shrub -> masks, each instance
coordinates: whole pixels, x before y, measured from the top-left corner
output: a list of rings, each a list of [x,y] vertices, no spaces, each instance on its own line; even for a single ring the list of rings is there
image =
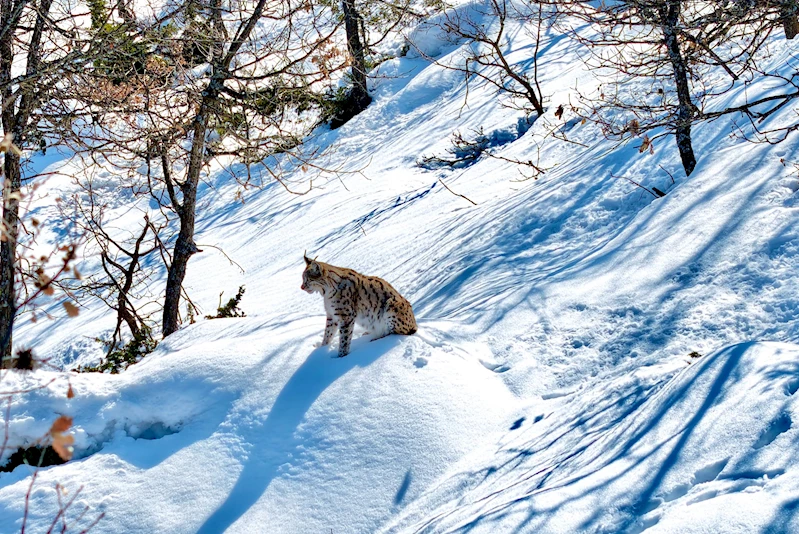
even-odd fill
[[[145,325],[137,332],[129,342],[122,346],[111,350],[103,360],[97,366],[82,366],[73,370],[79,372],[100,372],[104,373],[117,374],[125,370],[130,366],[140,361],[157,347],[157,341],[153,339],[151,328]],[[102,343],[107,344],[109,343],[98,339]]]
[[[245,287],[243,285],[239,287],[237,294],[233,297],[224,305],[221,304],[221,301],[223,293],[220,293],[220,305],[217,309],[217,313],[215,316],[207,315],[204,317],[208,319],[240,317],[244,317],[247,315],[238,307],[245,291]]]

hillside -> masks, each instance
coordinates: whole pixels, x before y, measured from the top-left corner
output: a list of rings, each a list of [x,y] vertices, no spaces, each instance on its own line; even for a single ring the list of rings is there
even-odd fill
[[[30,444],[62,413],[74,418],[76,460],[39,471],[30,498],[29,531],[46,532],[57,509],[56,482],[78,498],[66,516],[76,532],[104,513],[92,532],[223,532],[313,533],[428,532],[799,532],[796,403],[799,386],[799,267],[796,135],[777,145],[751,143],[735,135],[734,116],[695,126],[698,167],[686,178],[671,136],[656,140],[653,153],[639,151],[640,141],[614,142],[572,110],[576,89],[597,86],[597,73],[587,70],[583,46],[553,30],[544,37],[538,75],[548,111],[532,123],[487,86],[441,64],[459,64],[469,43],[446,40],[432,25],[423,25],[410,36],[418,48],[384,63],[374,73],[373,104],[338,131],[320,127],[305,145],[325,150],[324,166],[345,171],[317,178],[308,193],[294,196],[264,173],[259,187],[243,190],[228,177],[246,172],[238,163],[214,167],[201,193],[197,242],[202,250],[189,264],[186,290],[206,314],[243,284],[245,318],[200,320],[162,341],[155,352],[121,375],[71,374],[75,397],[67,400],[64,375],[50,370],[4,377],[3,388],[25,388],[55,379],[47,388],[13,399],[9,429],[13,446]],[[354,341],[350,356],[335,360],[335,347],[316,348],[325,324],[321,298],[299,290],[305,251],[323,261],[386,278],[412,302],[420,328],[416,336]],[[84,307],[78,317],[23,323],[17,336],[63,369],[97,360],[102,348],[93,338],[107,334],[114,320],[100,304]],[[455,132],[471,138],[479,130],[503,142],[469,166],[428,170],[418,164],[424,157],[446,154]],[[24,465],[0,476],[0,533],[19,531],[33,470]],[[48,180],[33,210],[44,220],[57,218],[55,197],[72,191],[69,179]],[[775,38],[768,62],[790,74],[799,42]],[[525,66],[533,38],[519,27],[508,28],[510,60]],[[67,154],[49,154],[31,165],[53,171],[75,164]],[[537,160],[546,172],[534,179],[510,160]],[[122,226],[137,214],[121,200],[113,214]],[[303,191],[309,180],[299,171],[286,182]],[[665,191],[659,199],[619,176]],[[84,259],[86,273],[98,268],[96,258]]]

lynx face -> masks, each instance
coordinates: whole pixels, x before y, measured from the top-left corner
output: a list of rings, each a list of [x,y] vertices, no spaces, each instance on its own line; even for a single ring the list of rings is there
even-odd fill
[[[302,282],[301,289],[310,294],[317,292],[322,293],[323,284],[322,279],[322,273],[321,266],[316,261],[310,260],[307,264],[302,276],[303,281]]]

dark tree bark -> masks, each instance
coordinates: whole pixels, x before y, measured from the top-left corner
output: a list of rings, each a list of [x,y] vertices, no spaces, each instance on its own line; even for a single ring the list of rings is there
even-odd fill
[[[360,15],[356,8],[354,0],[342,0],[342,5],[348,49],[351,61],[351,76],[353,85],[347,99],[346,105],[339,115],[331,120],[331,127],[336,128],[342,125],[367,108],[371,101],[371,97],[368,93],[367,80],[367,70],[365,56],[365,48],[361,38],[361,30],[362,24]]]
[[[1,0],[0,5],[0,82],[3,99],[1,118],[4,135],[9,135],[18,146],[24,146],[26,136],[31,128],[31,115],[39,100],[44,89],[23,83],[15,87],[11,84],[15,42],[18,38],[22,16],[27,0]],[[8,149],[5,154],[3,167],[5,186],[2,210],[4,233],[0,245],[0,362],[11,357],[13,325],[17,304],[15,282],[16,251],[19,231],[19,203],[22,173],[20,156]],[[26,75],[32,76],[37,74],[41,63],[41,39],[53,0],[43,0],[38,7],[34,27],[24,29],[30,32],[26,62]]]
[[[686,63],[681,50],[678,35],[678,28],[680,12],[680,0],[669,0],[659,7],[662,23],[664,42],[673,71],[678,100],[677,119],[675,123],[675,138],[686,175],[691,175],[696,165],[696,160],[692,145],[691,134],[691,127],[696,111],[691,96]]]
[[[0,364],[11,357],[11,339],[16,306],[16,295],[14,283],[16,243],[18,230],[18,201],[14,192],[18,193],[20,188],[19,165],[14,163],[12,154],[7,152],[4,162],[4,175],[5,185],[2,206],[2,224],[3,236],[0,240]],[[13,59],[13,33],[7,30],[0,39],[0,82],[3,86],[3,102],[8,101],[12,95],[12,89],[9,83],[11,79],[11,67]],[[0,5],[0,26],[4,27],[13,23],[14,12],[16,4],[9,0],[1,0]],[[2,114],[3,131],[10,133],[13,127],[13,110],[4,107]]]
[[[2,213],[4,230],[2,242],[0,242],[0,365],[4,361],[10,360],[12,352],[12,336],[14,319],[16,312],[16,293],[14,281],[15,277],[16,251],[19,223],[19,202],[14,192],[20,192],[20,172],[19,157],[9,152],[5,154],[4,169],[4,175],[7,185],[6,189],[11,195],[4,200]]]
[[[782,0],[780,7],[780,18],[782,22],[786,38],[790,40],[794,38],[799,32],[799,6],[795,0]]]
[[[194,236],[196,209],[196,196],[200,173],[204,160],[205,138],[208,125],[209,107],[218,96],[218,91],[211,91],[210,86],[194,119],[192,144],[187,175],[184,181],[178,184],[183,197],[178,201],[169,169],[169,163],[165,155],[162,155],[164,175],[172,202],[180,222],[180,229],[175,245],[168,273],[163,313],[162,332],[165,337],[175,332],[179,326],[179,308],[182,285],[185,278],[187,264],[192,255],[200,251],[194,242]]]

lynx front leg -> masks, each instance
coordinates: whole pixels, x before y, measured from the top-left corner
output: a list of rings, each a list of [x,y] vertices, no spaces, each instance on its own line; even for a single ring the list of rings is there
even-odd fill
[[[327,317],[325,330],[321,344],[323,346],[328,345],[331,341],[335,333],[338,326],[333,316],[329,314]]]
[[[345,357],[349,352],[354,326],[354,317],[341,317],[339,323],[339,336],[340,340],[339,349],[339,357]]]

